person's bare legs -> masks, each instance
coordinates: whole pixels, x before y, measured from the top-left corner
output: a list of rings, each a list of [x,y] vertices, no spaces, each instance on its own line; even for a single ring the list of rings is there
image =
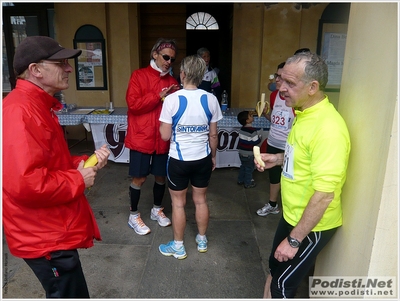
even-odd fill
[[[166,177],[164,176],[154,176],[156,182],[161,184],[165,184],[166,180]]]
[[[274,202],[276,203],[278,199],[280,191],[281,185],[282,184],[278,183],[276,184],[270,184],[270,201]]]
[[[176,241],[183,241],[184,236],[184,232],[186,225],[186,215],[185,210],[187,189],[180,191],[176,191],[169,189],[171,197],[172,209],[172,224],[174,239]]]
[[[139,187],[141,187],[145,181],[146,181],[147,177],[133,177],[132,179],[132,183]]]
[[[271,293],[270,289],[272,278],[271,274],[268,274],[265,285],[263,298],[270,299],[271,299]]]
[[[207,187],[203,188],[200,188],[192,186],[192,196],[195,206],[196,210],[195,211],[195,216],[199,234],[201,235],[205,235],[208,227],[209,217],[209,210],[208,205],[206,199],[206,195]]]

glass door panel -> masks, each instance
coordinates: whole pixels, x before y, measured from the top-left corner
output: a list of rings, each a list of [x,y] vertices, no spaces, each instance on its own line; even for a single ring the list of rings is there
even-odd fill
[[[28,36],[40,35],[49,36],[49,29],[48,16],[50,11],[53,11],[54,4],[12,3],[8,5],[3,5],[3,29],[3,35],[2,39],[3,45],[2,54],[3,58],[2,63],[2,78],[3,96],[13,89],[16,81],[13,69],[13,59],[16,48],[22,40]]]

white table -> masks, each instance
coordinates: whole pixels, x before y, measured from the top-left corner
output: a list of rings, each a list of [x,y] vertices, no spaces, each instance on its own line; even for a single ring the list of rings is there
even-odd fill
[[[111,152],[109,160],[122,163],[129,163],[129,151],[124,144],[127,128],[127,108],[115,108],[111,115],[86,113],[88,108],[78,108],[78,112],[74,111],[57,114],[59,119],[60,124],[64,126],[84,124],[87,130],[92,131],[93,138],[96,149],[105,144],[107,144]],[[239,112],[243,110],[247,110],[251,111],[255,109],[234,108],[229,110],[224,114],[224,118],[218,122],[217,168],[228,167],[240,167],[240,161],[237,150],[238,138],[238,131],[241,126],[238,122],[236,117]],[[261,151],[265,150],[265,144],[268,136],[270,125],[269,121],[264,117],[256,117],[254,119],[253,126],[261,129],[262,137]],[[78,114],[80,109],[83,114]]]

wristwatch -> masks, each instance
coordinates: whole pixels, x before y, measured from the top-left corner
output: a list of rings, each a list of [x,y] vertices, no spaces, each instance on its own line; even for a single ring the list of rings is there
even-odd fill
[[[301,241],[300,243],[297,239],[293,238],[289,235],[287,238],[289,243],[291,247],[296,248],[300,247],[301,243]]]

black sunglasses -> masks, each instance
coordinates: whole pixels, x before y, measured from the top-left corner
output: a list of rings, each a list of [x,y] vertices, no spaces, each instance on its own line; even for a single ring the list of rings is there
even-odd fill
[[[165,61],[169,61],[170,60],[172,64],[176,59],[175,58],[168,56],[170,55],[161,54],[161,55]]]

